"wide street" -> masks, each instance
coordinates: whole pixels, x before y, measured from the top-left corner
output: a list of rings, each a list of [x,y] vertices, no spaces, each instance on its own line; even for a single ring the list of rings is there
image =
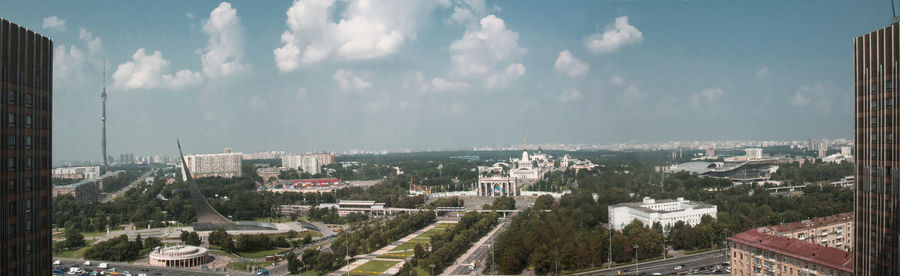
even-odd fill
[[[249,273],[236,271],[232,272],[222,272],[202,271],[198,268],[182,268],[160,267],[153,267],[145,265],[137,265],[128,263],[112,262],[107,262],[111,268],[115,268],[117,272],[122,273],[126,271],[130,272],[135,275],[142,273],[149,275],[172,275],[176,276],[207,275],[250,275]],[[91,261],[91,266],[83,266],[84,260],[79,259],[59,258],[54,258],[54,260],[61,260],[61,265],[53,265],[54,269],[65,266],[66,267],[70,267],[74,265],[78,265],[83,268],[89,268],[93,270],[97,270],[99,264],[104,261]],[[100,269],[104,271],[108,269]],[[141,270],[143,269],[148,269],[145,271]]]
[[[157,170],[155,169],[151,169],[136,179],[131,183],[128,186],[124,187],[118,191],[113,193],[103,194],[103,198],[99,201],[104,203],[108,202],[116,198],[117,196],[122,194],[135,186],[139,183],[143,182],[145,178],[149,176]]]
[[[470,275],[473,271],[468,266],[474,262],[478,264],[475,270],[483,268],[485,264],[489,262],[490,247],[493,239],[494,239],[508,227],[509,223],[508,221],[504,221],[487,235],[473,245],[473,251],[467,252],[457,260],[455,264],[447,268],[442,275]],[[483,261],[487,259],[489,261]]]
[[[725,263],[727,258],[723,255],[725,250],[722,249],[663,260],[652,261],[647,263],[639,263],[636,271],[634,264],[606,269],[590,271],[574,274],[577,275],[607,275],[626,274],[648,274],[659,273],[664,275],[671,274],[688,274],[693,269],[698,269],[695,273],[710,274],[715,273],[708,267],[714,267],[715,265]],[[674,268],[679,265],[683,267],[679,269]]]

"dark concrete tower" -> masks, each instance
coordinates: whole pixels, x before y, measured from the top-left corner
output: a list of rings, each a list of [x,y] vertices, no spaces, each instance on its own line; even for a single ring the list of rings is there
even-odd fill
[[[0,160],[0,207],[0,218],[4,225],[0,226],[0,275],[51,275],[52,216],[51,165],[53,64],[53,40],[0,17],[0,104],[0,112],[5,119],[0,128],[0,152],[3,156]]]
[[[896,84],[900,77],[900,58],[900,26],[895,18],[891,24],[884,28],[856,37],[853,41],[854,89],[856,161],[857,168],[855,202],[855,234],[855,275],[898,275],[900,271],[900,196],[900,158],[898,147],[900,140],[900,125],[897,115],[900,110],[894,99],[898,97]]]
[[[103,69],[103,86],[101,95],[102,105],[102,113],[101,117],[102,129],[101,153],[100,176],[104,175],[108,169],[107,151],[106,128],[106,107],[107,95],[105,85],[105,73],[106,65],[104,60]]]

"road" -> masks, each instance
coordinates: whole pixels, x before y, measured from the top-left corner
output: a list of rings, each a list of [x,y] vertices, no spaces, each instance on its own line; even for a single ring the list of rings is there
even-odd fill
[[[691,270],[697,268],[699,273],[708,274],[714,273],[711,267],[726,262],[723,249],[663,260],[654,261],[647,263],[639,263],[637,273],[636,273],[634,264],[606,269],[583,272],[574,275],[614,275],[620,272],[623,274],[630,274],[645,273],[649,275],[655,273],[659,273],[664,275],[673,274],[689,274]],[[683,268],[676,270],[675,267],[682,264]]]
[[[137,183],[139,183],[143,181],[148,176],[156,171],[156,169],[151,169],[136,179],[131,183],[127,186],[123,188],[116,192],[109,194],[104,194],[104,197],[99,201],[104,203],[108,202],[112,200],[119,195],[123,193],[137,185]]]
[[[469,255],[462,257],[452,266],[446,269],[442,275],[470,275],[473,271],[469,268],[469,264],[476,262],[477,266],[476,270],[479,270],[486,262],[482,261],[489,258],[491,241],[494,239],[508,227],[511,218],[509,218],[497,226],[497,228],[477,242],[473,246],[476,250]]]
[[[222,272],[202,271],[198,268],[182,268],[160,267],[153,267],[145,265],[139,265],[127,263],[111,262],[106,262],[112,267],[116,269],[116,271],[121,272],[129,271],[136,275],[140,273],[145,273],[148,275],[161,275],[186,276],[225,275],[249,275],[249,273],[243,272]],[[92,266],[84,266],[83,264],[84,260],[64,258],[54,258],[54,260],[61,260],[61,265],[54,265],[54,269],[65,266],[65,267],[69,267],[73,265],[78,265],[83,268],[89,268],[93,270],[98,270],[97,265],[103,261],[92,261]],[[142,269],[147,269],[147,271],[142,271]]]

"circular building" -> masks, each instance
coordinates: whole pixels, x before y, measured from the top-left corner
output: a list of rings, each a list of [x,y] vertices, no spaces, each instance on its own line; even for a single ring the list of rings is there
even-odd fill
[[[190,267],[205,264],[209,259],[208,250],[205,248],[187,245],[176,245],[178,246],[159,247],[155,248],[149,255],[149,263],[152,266],[167,267]]]

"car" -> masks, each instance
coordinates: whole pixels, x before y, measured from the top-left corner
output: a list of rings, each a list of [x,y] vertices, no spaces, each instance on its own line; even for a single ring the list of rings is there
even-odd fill
[[[91,266],[91,261],[86,261],[82,264],[86,266]]]
[[[141,271],[149,271],[148,268],[142,268]]]
[[[692,268],[694,269],[690,269],[689,272],[692,273],[698,273],[700,270],[696,268]]]
[[[659,272],[656,272],[651,275],[663,275]]]
[[[53,263],[53,265],[59,265],[61,264],[61,260],[55,260]]]
[[[678,265],[674,267],[675,270],[679,270],[683,268],[683,265]]]

